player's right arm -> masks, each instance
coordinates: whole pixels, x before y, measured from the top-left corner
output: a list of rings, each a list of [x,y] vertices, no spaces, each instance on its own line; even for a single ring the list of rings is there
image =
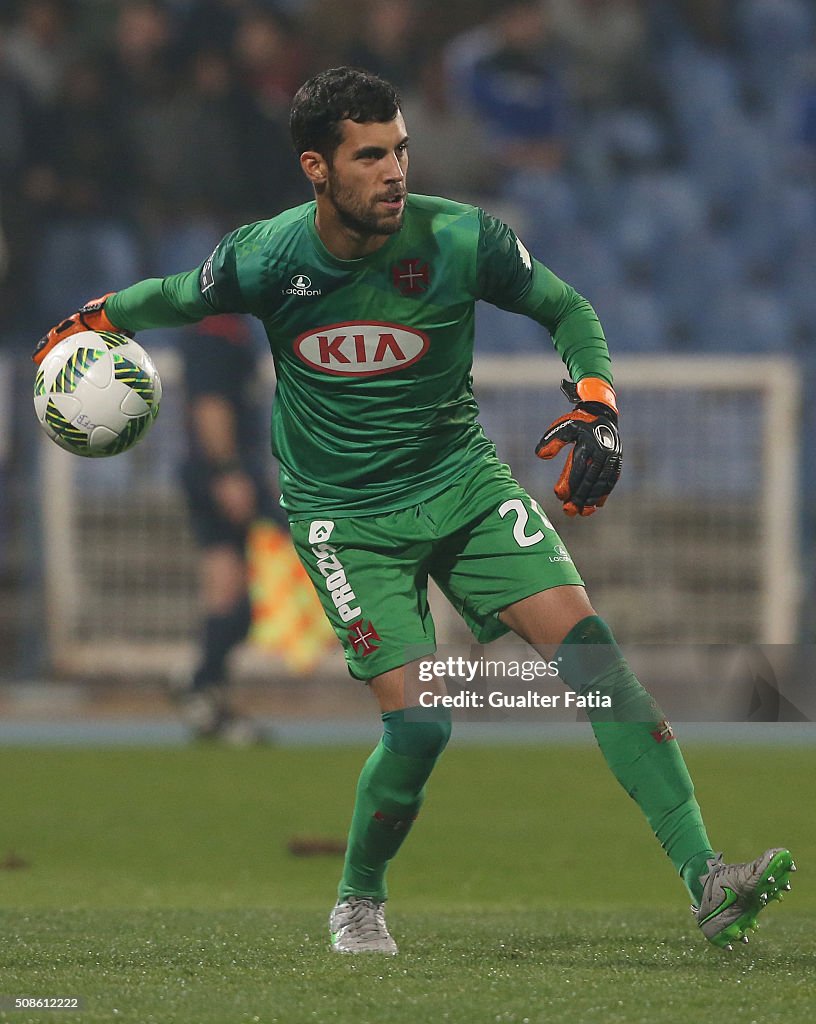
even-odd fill
[[[620,476],[622,460],[616,399],[607,341],[597,316],[589,302],[531,255],[506,224],[482,212],[477,265],[477,296],[500,307],[532,318],[549,330],[555,347],[571,375],[561,388],[575,407],[552,423],[536,446],[536,454],[543,459],[553,459],[565,446],[572,446],[554,490],[568,516],[592,514],[604,504]]]
[[[182,326],[197,322],[207,316],[222,313],[242,313],[248,311],[240,291],[235,270],[235,239],[243,229],[239,229],[225,237],[202,265],[192,270],[162,278],[151,278],[91,301],[60,323],[51,328],[38,342],[32,357],[38,365],[56,344],[76,333],[88,330],[107,330],[132,335],[144,329]]]

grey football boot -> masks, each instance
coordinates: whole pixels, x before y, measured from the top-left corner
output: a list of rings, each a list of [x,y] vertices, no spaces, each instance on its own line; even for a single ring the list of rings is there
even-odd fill
[[[748,944],[748,932],[757,928],[757,916],[772,900],[782,901],[783,892],[791,888],[789,877],[796,869],[790,852],[782,847],[767,850],[752,862],[740,864],[724,864],[721,854],[707,861],[708,872],[699,878],[705,885],[700,906],[691,908],[699,926],[707,939],[718,947],[731,950],[736,940]]]
[[[369,898],[351,896],[337,904],[330,913],[329,924],[331,946],[334,951],[341,953],[379,953],[387,955],[394,955],[399,951],[387,928],[384,913],[384,903]]]

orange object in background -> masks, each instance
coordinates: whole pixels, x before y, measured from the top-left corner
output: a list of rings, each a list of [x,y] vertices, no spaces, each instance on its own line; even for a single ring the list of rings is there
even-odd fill
[[[249,636],[250,641],[281,657],[290,671],[305,675],[314,668],[335,641],[334,634],[326,618],[311,581],[299,561],[287,533],[270,521],[258,521],[250,531],[248,545],[252,623]]]

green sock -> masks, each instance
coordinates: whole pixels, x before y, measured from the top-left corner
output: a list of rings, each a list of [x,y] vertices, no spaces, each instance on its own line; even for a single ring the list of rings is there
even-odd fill
[[[606,624],[598,616],[590,616],[578,623],[568,634],[559,650],[562,678],[578,692],[597,691],[612,698],[612,709],[589,709],[588,715],[600,749],[612,772],[626,791],[637,803],[682,879],[695,903],[699,903],[703,889],[698,876],[706,871],[706,859],[714,856],[694,793],[693,785],[677,741],[660,708],[639,682],[625,661]]]
[[[337,892],[341,901],[351,896],[370,897],[380,901],[387,898],[385,875],[388,864],[398,851],[422,805],[425,784],[450,735],[450,713],[434,709],[411,708],[383,714],[384,736],[364,765],[358,783],[343,872]]]

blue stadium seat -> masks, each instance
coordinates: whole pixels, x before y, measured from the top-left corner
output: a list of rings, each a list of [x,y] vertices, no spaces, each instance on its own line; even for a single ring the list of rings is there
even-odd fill
[[[60,320],[90,298],[127,286],[142,276],[140,254],[136,238],[124,224],[111,220],[71,220],[52,224],[43,237],[39,249],[34,292],[37,304],[37,318],[41,324],[51,324]]]
[[[591,301],[599,291],[619,285],[622,280],[622,266],[605,234],[586,228],[578,227],[570,231],[553,237],[549,245],[537,251],[536,255],[556,274],[570,284]]]
[[[713,139],[709,132],[712,123],[726,123],[741,111],[740,82],[737,64],[722,52],[706,50],[687,41],[675,44],[661,65],[662,81],[678,126],[684,139],[688,140],[696,137]]]
[[[677,238],[676,243],[660,249],[654,264],[654,287],[665,305],[667,315],[685,335],[696,325],[712,296],[738,287],[744,281],[744,263],[739,249],[731,236],[704,228]]]
[[[553,351],[545,329],[526,317],[503,310],[486,302],[479,302],[476,307],[476,352],[507,353]]]
[[[791,251],[802,242],[806,243],[816,233],[816,196],[811,186],[787,183],[781,177],[776,179],[772,187],[755,190],[746,203],[740,222],[735,226],[734,244],[741,252],[749,272],[775,283],[782,283],[781,268],[790,261]]]
[[[623,353],[657,354],[668,350],[670,339],[670,326],[664,308],[654,290],[632,286],[623,286],[604,290],[594,297],[593,301],[604,329],[612,355]]]
[[[531,170],[518,172],[509,177],[502,188],[501,199],[524,211],[525,225],[525,242],[532,251],[544,250],[551,239],[565,232],[569,232],[580,222],[582,213],[579,192],[574,182],[570,181],[565,174],[557,173],[550,174]]]
[[[816,282],[814,278],[814,269],[816,265],[816,234],[800,239],[791,246],[786,263],[782,265],[780,276],[781,280],[780,293],[791,315],[802,332],[808,332],[812,344],[805,347],[804,356],[816,365],[816,347],[813,343],[816,326]]]
[[[776,187],[780,169],[780,154],[774,137],[764,120],[760,121],[739,110],[702,117],[705,127],[701,132],[698,126],[684,135],[687,168],[704,194],[710,209],[721,219],[737,220],[749,209],[757,194]]]
[[[741,288],[730,288],[719,294],[712,294],[709,300],[701,309],[689,346],[693,350],[739,354],[759,354],[793,351],[796,335],[796,323],[790,309],[783,299],[774,290],[747,285]]]
[[[583,119],[579,130],[573,132],[572,160],[580,178],[592,188],[602,188],[616,174],[622,171],[628,175],[660,166],[665,160],[669,147],[666,125],[653,112],[637,109],[611,109],[596,117]]]
[[[196,218],[191,216],[183,221],[169,225],[159,235],[154,245],[151,261],[154,273],[161,276],[191,269],[204,261],[212,251],[223,233],[213,219],[205,217]]]
[[[736,9],[737,36],[742,56],[742,77],[751,92],[752,101],[766,109],[774,107],[788,87],[792,70],[807,51],[811,43],[816,22],[813,5],[802,0],[744,0]]]
[[[685,172],[664,171],[640,175],[622,185],[619,200],[619,206],[613,225],[619,257],[627,264],[637,267],[650,267],[666,247],[676,245],[679,239],[702,228],[708,216],[705,203],[693,179]]]

